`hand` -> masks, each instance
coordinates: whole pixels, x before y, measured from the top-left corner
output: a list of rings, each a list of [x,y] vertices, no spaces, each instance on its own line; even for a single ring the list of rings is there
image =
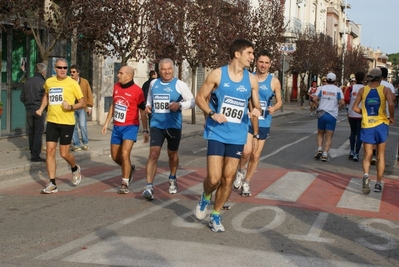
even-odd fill
[[[149,141],[149,133],[145,132],[144,131],[143,137],[144,135],[144,143],[148,143]]]
[[[106,135],[107,129],[107,124],[104,124],[102,128],[102,134],[105,135]]]
[[[146,106],[145,110],[146,114],[151,114],[152,112],[151,106]]]
[[[36,114],[39,116],[42,116],[42,112],[44,112],[40,109],[38,110],[36,110]]]
[[[261,112],[256,108],[254,108],[251,112],[251,116],[259,117],[261,114]]]
[[[169,109],[172,111],[176,112],[176,111],[180,110],[180,103],[176,102],[171,102],[169,105]]]
[[[390,125],[394,125],[395,119],[394,121],[394,117],[390,116],[389,120],[390,124],[389,122]]]
[[[226,122],[227,122],[227,118],[223,115],[225,114],[220,114],[216,113],[212,115],[211,118],[212,119],[220,124]]]
[[[275,111],[274,107],[273,106],[269,106],[268,109],[269,114],[273,114]]]
[[[63,101],[62,104],[64,110],[70,110],[70,105],[67,101]]]
[[[91,114],[92,112],[92,108],[88,108],[87,110],[87,114]]]

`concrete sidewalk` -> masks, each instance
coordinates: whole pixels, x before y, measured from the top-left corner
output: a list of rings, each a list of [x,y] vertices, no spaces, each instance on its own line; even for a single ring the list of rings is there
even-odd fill
[[[45,163],[30,163],[30,154],[27,136],[23,136],[21,137],[13,137],[0,139],[0,182],[5,176],[14,175],[24,175],[29,172],[36,171],[45,168]],[[94,158],[105,155],[109,155],[110,151],[110,137],[112,129],[112,124],[110,124],[109,129],[106,135],[101,134],[102,125],[98,125],[97,122],[88,122],[88,127],[89,143],[90,149],[87,151],[83,151],[73,152],[77,160],[77,161],[85,159]],[[183,120],[183,125],[182,138],[183,138],[195,135],[201,135],[203,131],[204,118],[202,113],[196,113],[196,124],[192,124],[192,120],[191,111],[185,113]],[[294,112],[303,112],[305,116],[308,112],[296,102],[283,104],[283,109],[276,112],[275,117],[283,116],[291,114]],[[56,153],[57,168],[66,167],[67,163],[60,157],[59,152]],[[141,131],[140,131],[137,143],[135,143],[134,147],[148,146],[148,144],[144,144]],[[45,154],[44,150],[41,156],[45,159]]]

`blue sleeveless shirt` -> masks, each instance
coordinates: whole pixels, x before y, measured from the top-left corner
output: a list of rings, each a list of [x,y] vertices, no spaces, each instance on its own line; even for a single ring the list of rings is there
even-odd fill
[[[266,79],[262,82],[259,82],[259,98],[262,111],[262,116],[258,117],[259,127],[271,127],[272,116],[269,113],[268,109],[267,109],[271,104],[272,97],[275,95],[273,91],[271,86],[271,82],[273,78],[273,74],[269,74]]]
[[[235,82],[231,80],[228,74],[228,66],[223,66],[221,69],[222,73],[220,82],[218,88],[211,93],[211,97],[209,103],[209,107],[216,113],[224,114],[228,121],[224,123],[220,124],[208,117],[206,121],[204,136],[205,139],[218,141],[222,143],[229,144],[242,145],[246,143],[248,128],[248,102],[251,96],[252,90],[248,70],[244,69],[243,74],[243,79],[239,82]]]
[[[181,110],[173,111],[169,110],[169,104],[172,102],[180,102],[182,98],[181,94],[177,92],[176,88],[177,78],[175,78],[169,82],[163,82],[160,77],[154,83],[151,90],[152,102],[152,114],[150,122],[150,127],[154,127],[160,129],[166,129],[170,128],[181,129],[182,127],[182,117]]]

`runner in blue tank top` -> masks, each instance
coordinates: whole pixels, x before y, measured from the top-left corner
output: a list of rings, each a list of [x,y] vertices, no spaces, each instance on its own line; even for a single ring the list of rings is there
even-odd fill
[[[166,138],[168,144],[167,146],[168,152],[170,171],[169,180],[169,194],[176,194],[178,190],[176,174],[179,162],[178,151],[181,138],[182,126],[182,115],[181,110],[186,109],[191,109],[195,107],[194,97],[191,92],[187,84],[173,76],[173,60],[166,58],[159,61],[159,66],[160,78],[151,81],[147,97],[146,113],[151,114],[150,127],[150,150],[146,166],[146,176],[147,184],[142,194],[142,196],[148,200],[154,200],[154,194],[153,183],[157,169],[157,162],[159,158],[163,144]]]
[[[234,182],[234,188],[238,189],[242,188],[242,196],[251,196],[249,183],[258,165],[260,156],[264,146],[270,130],[272,119],[272,114],[276,111],[281,108],[282,104],[281,93],[281,85],[278,79],[268,72],[271,66],[271,55],[267,51],[263,50],[257,54],[256,63],[256,71],[255,75],[259,82],[259,96],[262,114],[258,119],[259,123],[259,135],[254,135],[255,132],[250,122],[248,134],[247,135],[247,139],[241,158],[239,167],[236,174],[236,178]],[[254,138],[259,140],[259,144],[256,150],[253,147],[253,142]],[[276,104],[272,107],[272,98],[274,95],[276,99]]]
[[[260,114],[260,107],[258,91],[258,83],[255,76],[249,73],[247,69],[254,58],[253,51],[253,44],[247,40],[239,39],[232,42],[230,49],[230,56],[231,62],[229,65],[213,70],[206,79],[196,97],[196,103],[201,110],[208,116],[205,127],[204,136],[208,141],[207,152],[207,176],[204,181],[204,191],[194,213],[197,218],[203,220],[206,216],[206,210],[212,196],[212,192],[216,190],[214,205],[214,209],[210,216],[209,225],[214,232],[221,232],[226,231],[221,223],[220,211],[230,195],[235,172],[237,168],[246,139],[248,128],[248,104],[251,111],[251,116],[255,117],[254,124],[255,133],[258,134],[258,123],[257,118]]]

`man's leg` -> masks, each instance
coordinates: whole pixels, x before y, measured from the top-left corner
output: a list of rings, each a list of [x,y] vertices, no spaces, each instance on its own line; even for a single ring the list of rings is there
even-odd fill
[[[235,189],[240,189],[244,180],[246,176],[247,167],[253,148],[252,139],[253,141],[253,135],[250,133],[248,133],[247,138],[246,144],[244,146],[235,178],[233,185]]]
[[[369,194],[370,192],[370,179],[368,174],[369,172],[370,165],[370,161],[372,157],[373,153],[373,149],[374,145],[372,144],[367,143],[363,143],[364,151],[364,157],[362,163],[363,171],[364,173],[362,181],[362,190],[363,194]]]
[[[28,132],[29,149],[31,154],[31,158],[32,158],[36,155],[33,154],[34,133],[34,129],[33,114],[30,112],[26,112],[26,125]]]
[[[78,132],[79,132],[78,128],[80,128],[79,119],[79,110],[75,110],[77,111],[74,111],[75,121],[75,126],[72,138],[72,142],[73,148],[74,150],[76,147],[76,151],[79,147],[80,149],[80,141]]]
[[[330,148],[331,148],[333,135],[334,133],[334,131],[328,130],[326,130],[325,133],[324,149],[324,153],[328,153]]]
[[[217,189],[215,196],[214,211],[219,212],[220,212],[223,207],[224,204],[228,199],[231,193],[232,189],[232,185],[235,173],[238,167],[239,161],[240,160],[236,158],[226,157],[224,159],[224,166],[222,172],[222,176],[220,180],[220,183]]]
[[[57,144],[58,143],[49,141],[45,143],[47,147],[46,152],[46,165],[49,177],[49,179],[55,179],[56,175],[56,162],[55,157]]]
[[[44,130],[44,123],[45,117],[41,116],[35,116],[34,114],[33,124],[34,122],[34,137],[32,151],[33,151],[33,155],[36,159],[40,157],[41,150],[42,144],[42,137]]]
[[[385,154],[386,142],[375,145],[377,148],[377,167],[376,165],[377,171],[377,182],[381,182],[382,178],[385,168]]]
[[[146,165],[146,176],[147,184],[151,183],[152,184],[154,180],[155,174],[156,176],[157,166],[157,162],[159,158],[161,150],[161,147],[159,146],[151,146],[150,149],[149,156]]]
[[[79,124],[82,138],[82,142],[83,146],[87,146],[89,141],[88,139],[87,122],[87,117],[86,113],[84,109],[80,109],[79,112]]]
[[[242,193],[243,196],[251,196],[250,188],[249,185],[250,181],[254,174],[257,168],[259,162],[260,156],[266,141],[266,138],[265,140],[261,140],[257,141],[259,142],[257,149],[252,152],[250,158],[247,169],[246,177],[243,184]]]

